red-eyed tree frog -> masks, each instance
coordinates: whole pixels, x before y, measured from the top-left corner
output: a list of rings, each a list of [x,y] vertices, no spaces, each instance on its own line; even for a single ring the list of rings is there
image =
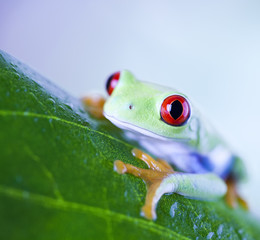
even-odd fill
[[[202,116],[198,110],[185,95],[173,89],[137,80],[129,71],[121,71],[113,74],[107,80],[106,89],[109,95],[108,100],[100,99],[83,98],[83,102],[93,114],[98,115],[103,112],[104,116],[114,124],[125,131],[128,138],[136,140],[147,153],[137,149],[133,149],[132,154],[146,163],[149,169],[142,169],[118,160],[114,161],[114,168],[119,174],[129,173],[144,180],[147,187],[146,201],[141,213],[146,218],[156,220],[156,206],[162,195],[166,193],[176,193],[191,198],[206,200],[216,199],[225,196],[228,205],[235,206],[238,202],[246,209],[248,204],[237,194],[236,184],[244,175],[244,169],[240,159],[233,153],[225,142],[215,130]],[[148,153],[159,159],[153,159]],[[174,166],[178,171],[173,170]]]

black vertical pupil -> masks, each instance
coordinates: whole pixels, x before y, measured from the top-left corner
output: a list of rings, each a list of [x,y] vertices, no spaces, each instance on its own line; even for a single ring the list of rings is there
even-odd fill
[[[113,73],[107,80],[106,85],[106,89],[108,92],[110,84],[112,79],[113,79],[114,75]]]
[[[182,115],[183,109],[182,103],[178,100],[174,100],[176,101],[172,102],[171,107],[170,114],[175,120],[179,118]]]

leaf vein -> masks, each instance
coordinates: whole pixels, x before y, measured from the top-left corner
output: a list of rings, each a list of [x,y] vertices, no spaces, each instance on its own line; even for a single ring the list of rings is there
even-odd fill
[[[134,223],[137,226],[156,233],[169,237],[175,237],[179,239],[185,239],[183,240],[191,239],[177,233],[172,230],[161,225],[159,225],[154,222],[139,218],[132,217],[116,212],[110,210],[97,207],[69,201],[65,201],[60,199],[56,199],[38,194],[31,193],[18,189],[0,185],[0,194],[17,199],[22,200],[29,200],[36,204],[49,208],[55,208],[61,210],[68,210],[77,211],[85,213],[92,213],[92,214],[102,218],[112,217],[114,221],[118,221],[119,222],[123,220]]]
[[[63,200],[63,197],[60,191],[59,190],[57,183],[53,175],[46,166],[47,165],[43,164],[40,158],[32,152],[32,150],[27,146],[25,146],[25,150],[32,159],[39,164],[42,169],[42,170],[46,176],[53,184],[53,190],[55,195],[58,199]]]
[[[95,130],[83,125],[67,120],[64,119],[56,116],[40,114],[31,112],[10,111],[8,111],[10,110],[0,110],[0,115],[5,116],[12,116],[31,117],[35,117],[45,119],[49,119],[62,122],[66,124],[67,124],[80,128],[99,134],[111,139],[127,146],[128,147],[132,147],[132,145],[125,142],[112,136],[108,135],[105,133]]]

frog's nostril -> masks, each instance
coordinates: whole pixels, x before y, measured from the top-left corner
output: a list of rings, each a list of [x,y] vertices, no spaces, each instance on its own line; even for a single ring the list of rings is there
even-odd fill
[[[131,103],[129,106],[130,111],[131,110],[133,109],[133,105]]]

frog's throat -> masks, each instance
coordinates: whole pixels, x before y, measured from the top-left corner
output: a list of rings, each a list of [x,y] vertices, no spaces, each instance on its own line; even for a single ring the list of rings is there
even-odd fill
[[[134,125],[130,123],[118,120],[113,117],[108,115],[104,112],[103,113],[105,117],[106,118],[116,126],[122,129],[127,130],[133,132],[137,132],[143,135],[151,137],[157,139],[166,141],[169,140],[175,140],[181,142],[186,142],[190,140],[191,139],[185,139],[168,137],[162,136],[152,132],[148,130]]]

